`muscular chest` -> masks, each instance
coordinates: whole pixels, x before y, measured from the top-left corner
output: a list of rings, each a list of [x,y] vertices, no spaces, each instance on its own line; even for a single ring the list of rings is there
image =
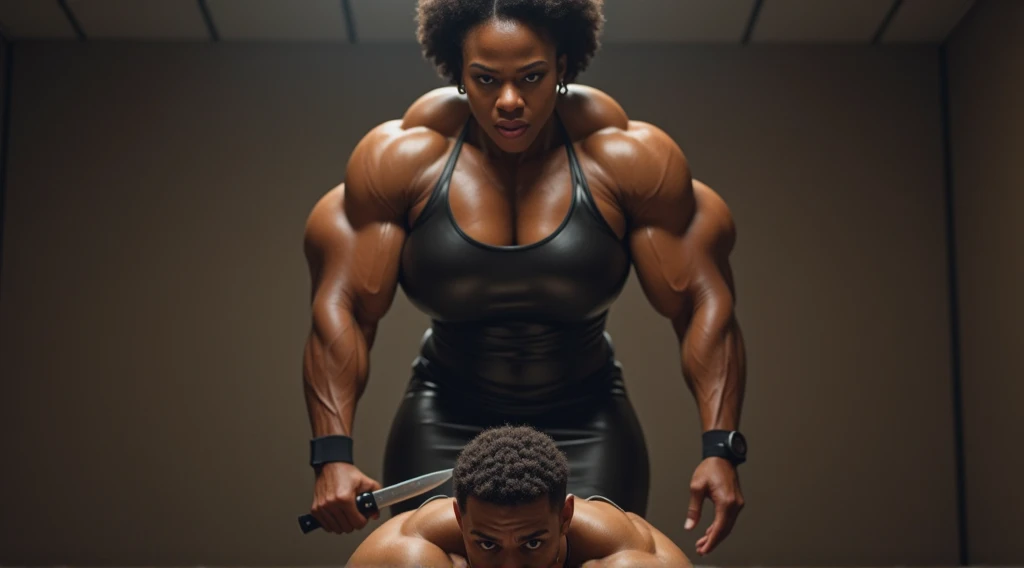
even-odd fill
[[[574,204],[574,179],[565,147],[558,147],[545,155],[513,167],[493,163],[476,148],[466,145],[462,149],[452,175],[446,198],[453,220],[461,231],[474,241],[493,246],[522,246],[537,243],[556,233],[568,219]],[[612,191],[599,175],[586,175],[596,168],[588,159],[576,152],[590,192],[590,198],[606,222],[621,238],[625,231],[625,220]],[[575,207],[584,205],[576,202]]]
[[[489,164],[475,149],[464,148],[446,186],[435,178],[433,191],[423,196],[402,251],[401,283],[409,299],[433,318],[450,322],[505,318],[542,318],[546,321],[584,322],[604,312],[620,291],[629,271],[629,255],[622,238],[625,221],[608,189],[598,180],[576,183],[584,177],[574,176],[566,150],[520,166],[512,173]]]

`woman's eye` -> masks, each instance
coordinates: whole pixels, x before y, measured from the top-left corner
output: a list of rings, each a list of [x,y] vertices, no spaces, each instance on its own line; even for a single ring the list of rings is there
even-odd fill
[[[528,75],[523,79],[527,82],[530,83],[534,83],[538,82],[541,78],[542,74],[538,73],[535,73]]]
[[[482,84],[487,85],[491,84],[493,82],[493,78],[489,76],[485,75],[482,75],[477,77],[478,82]]]
[[[528,541],[525,545],[526,548],[530,550],[538,550],[543,544],[542,540],[533,539],[535,540]]]

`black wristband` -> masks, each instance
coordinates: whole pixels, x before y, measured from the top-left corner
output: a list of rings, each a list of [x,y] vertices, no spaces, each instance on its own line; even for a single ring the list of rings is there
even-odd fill
[[[340,435],[331,435],[314,438],[310,441],[310,465],[313,467],[318,467],[324,464],[336,462],[353,463],[353,441],[351,437]]]
[[[717,457],[723,458],[729,461],[734,465],[740,465],[746,461],[747,446],[745,438],[738,431],[718,430],[711,430],[704,433],[702,437],[703,446],[702,451],[702,458]]]

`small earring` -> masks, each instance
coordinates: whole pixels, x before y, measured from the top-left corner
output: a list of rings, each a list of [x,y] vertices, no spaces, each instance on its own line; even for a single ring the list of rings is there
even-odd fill
[[[557,91],[559,95],[563,95],[567,94],[568,90],[567,86],[564,81],[560,81],[558,84]]]
[[[460,83],[457,88],[458,93],[462,94],[466,94],[466,90],[464,84],[462,84]]]

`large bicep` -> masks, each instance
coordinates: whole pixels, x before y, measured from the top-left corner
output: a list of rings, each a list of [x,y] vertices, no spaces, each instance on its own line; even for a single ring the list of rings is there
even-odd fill
[[[344,325],[342,321],[349,316],[354,317],[360,324],[371,327],[385,314],[392,302],[397,285],[399,257],[405,234],[401,226],[385,217],[367,215],[348,199],[351,190],[343,185],[330,192],[316,207],[307,222],[305,245],[311,280],[314,326],[330,335],[329,331]],[[361,220],[353,224],[353,208]]]
[[[409,206],[421,177],[444,153],[448,143],[444,137],[425,129],[404,130],[396,120],[373,129],[355,148],[348,162],[344,183],[324,197],[316,206],[309,219],[306,234],[307,249],[314,286],[314,306],[322,312],[334,311],[338,306],[351,309],[361,321],[371,323],[381,318],[390,306],[397,287],[400,252],[406,236],[405,223]]]
[[[691,314],[701,305],[731,309],[734,293],[729,258],[735,238],[735,230],[730,213],[724,202],[714,191],[699,181],[693,181],[688,190],[679,191],[676,197],[666,199],[663,205],[640,219],[629,237],[638,279],[654,308],[680,326],[685,326]],[[708,312],[714,318],[729,310],[716,309]]]

